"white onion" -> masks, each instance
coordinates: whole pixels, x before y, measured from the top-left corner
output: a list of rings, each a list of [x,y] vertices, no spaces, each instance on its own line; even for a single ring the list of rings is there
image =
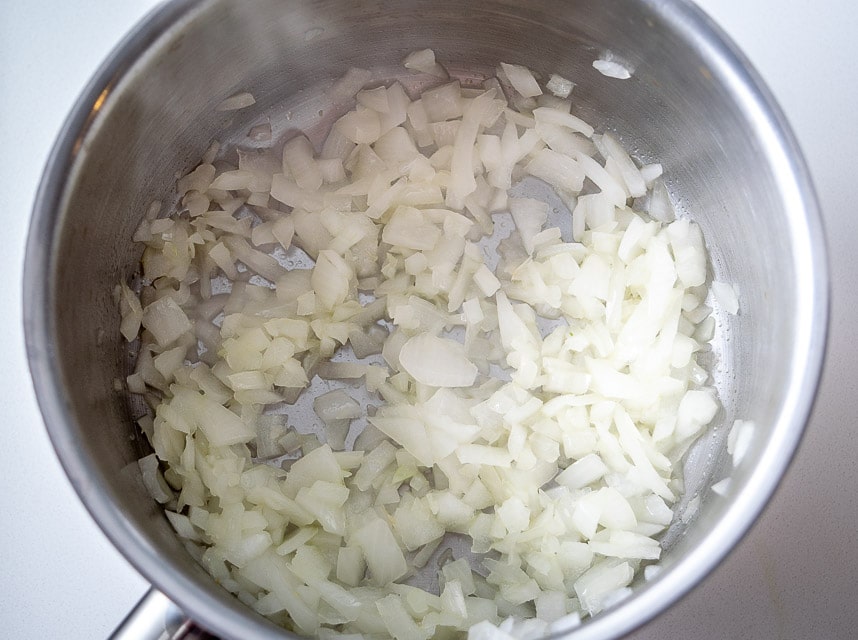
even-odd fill
[[[256,103],[254,96],[248,92],[240,92],[220,102],[216,108],[217,111],[231,111],[245,108]]]
[[[573,159],[548,149],[543,149],[536,153],[524,169],[528,173],[543,180],[552,186],[563,191],[577,192],[582,189],[585,175],[579,164]]]
[[[607,59],[597,59],[592,64],[593,67],[603,75],[607,77],[619,79],[627,79],[631,77],[631,72],[623,65],[615,61]]]
[[[477,368],[467,357],[461,345],[454,341],[423,333],[408,339],[403,345],[399,354],[399,361],[403,369],[420,383],[437,387],[466,387],[473,384],[477,374]]]
[[[712,293],[724,311],[731,315],[735,315],[739,309],[739,301],[735,289],[731,284],[715,280],[710,285]]]
[[[351,419],[359,417],[362,413],[359,403],[341,389],[336,389],[316,397],[313,403],[314,409],[319,417],[323,422],[328,423],[336,420]]]
[[[510,83],[517,92],[525,97],[534,97],[542,94],[541,88],[530,70],[520,65],[501,63],[501,67]]]
[[[567,98],[574,87],[574,83],[556,74],[552,74],[547,82],[546,87],[552,94],[560,98]]]
[[[439,87],[423,92],[420,100],[428,122],[440,122],[463,116],[463,106],[459,81],[454,81]]]
[[[571,82],[553,74],[543,87],[529,68],[503,63],[498,78],[463,90],[458,79],[428,88],[413,100],[399,82],[367,89],[373,73],[353,68],[331,86],[327,97],[355,105],[335,122],[319,153],[303,133],[286,140],[282,151],[238,151],[238,168],[224,164],[215,146],[177,186],[183,215],[159,219],[160,204],[152,206],[134,236],[145,243],[141,297],[124,283],[115,290],[124,338],[142,342],[128,391],[147,394],[156,412],[140,421],[155,452],[138,463],[144,484],[208,571],[243,601],[297,632],[326,637],[428,638],[439,630],[472,638],[526,638],[564,631],[626,597],[641,561],[660,558],[659,534],[674,520],[677,460],[720,408],[697,356],[715,327],[706,299],[706,251],[700,229],[687,219],[676,219],[658,163],[640,167],[610,134],[600,134],[572,112]],[[440,565],[438,594],[402,583],[437,555],[449,532],[467,536],[489,575],[473,573],[464,557]],[[408,55],[406,69],[448,79],[429,49]],[[751,432],[738,422],[727,445],[737,465],[748,448]],[[712,294],[727,313],[739,304],[733,288],[716,281]],[[542,180],[554,193],[536,198],[519,197],[518,182]],[[563,205],[573,212],[571,237],[552,223]],[[317,431],[307,434],[300,414],[313,407]],[[691,500],[681,517],[690,520],[698,503]],[[647,218],[626,205],[645,205]]]
[[[510,198],[508,203],[509,209],[517,228],[520,237],[528,254],[532,254],[534,250],[534,238],[542,229],[547,219],[549,207],[546,203],[528,198]]]
[[[171,491],[159,469],[158,460],[157,456],[153,453],[138,460],[138,464],[140,468],[143,482],[149,494],[158,502],[162,504],[166,503],[173,499],[173,495]]]
[[[182,308],[170,297],[164,297],[150,304],[143,309],[141,320],[142,326],[152,334],[159,345],[163,347],[173,342],[192,328],[191,323]]]
[[[444,79],[448,79],[448,75],[441,65],[436,62],[434,51],[430,49],[425,49],[410,53],[404,60],[403,65],[405,68],[429,74]]]
[[[381,122],[378,112],[364,108],[359,110],[349,112],[340,118],[334,125],[340,133],[355,144],[370,144],[375,142],[381,135]]]
[[[120,308],[120,314],[122,319],[120,327],[120,332],[129,343],[136,338],[141,326],[143,317],[143,310],[139,299],[131,290],[126,283],[122,282],[117,287],[116,298]]]
[[[744,458],[750,446],[755,428],[755,424],[751,421],[735,420],[728,437],[727,448],[729,454],[731,454],[734,466],[738,466]]]
[[[310,142],[305,136],[301,135],[292,139],[285,144],[283,150],[283,172],[291,174],[300,188],[311,191],[319,188],[322,183],[322,173],[314,157],[314,150]]]
[[[640,171],[624,149],[614,137],[606,133],[599,138],[607,153],[606,160],[611,159],[616,162],[621,173],[630,197],[640,197],[646,194],[646,185],[643,177]]]
[[[533,110],[533,114],[536,124],[551,124],[565,127],[589,137],[593,135],[594,128],[579,118],[566,112],[560,110],[542,107]]]

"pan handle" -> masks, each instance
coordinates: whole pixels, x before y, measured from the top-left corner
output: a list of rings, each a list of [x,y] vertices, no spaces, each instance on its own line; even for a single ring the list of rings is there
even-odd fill
[[[166,596],[154,588],[150,588],[111,635],[109,640],[218,640],[214,637],[197,626]]]

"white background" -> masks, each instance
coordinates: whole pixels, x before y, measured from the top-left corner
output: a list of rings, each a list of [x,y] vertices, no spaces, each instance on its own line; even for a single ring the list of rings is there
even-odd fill
[[[806,154],[821,200],[829,244],[833,293],[831,333],[822,389],[802,449],[770,507],[748,537],[713,575],[677,606],[631,637],[636,640],[675,639],[833,639],[858,637],[858,441],[855,412],[858,340],[855,335],[858,271],[855,197],[858,138],[858,5],[851,0],[700,0],[700,4],[742,47],[780,101]],[[35,0],[27,2],[0,1],[0,218],[5,239],[0,255],[0,382],[0,563],[3,579],[0,600],[0,636],[12,639],[86,639],[106,637],[148,586],[111,546],[89,518],[63,474],[43,428],[27,371],[21,322],[21,272],[30,209],[42,167],[62,121],[82,87],[115,44],[155,3],[151,0]]]

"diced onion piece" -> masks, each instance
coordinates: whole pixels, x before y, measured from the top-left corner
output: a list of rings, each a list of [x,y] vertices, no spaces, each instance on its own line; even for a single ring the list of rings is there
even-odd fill
[[[466,444],[459,446],[456,450],[456,456],[462,464],[473,464],[503,467],[511,467],[512,457],[508,450],[500,448],[474,444]]]
[[[542,229],[548,217],[548,205],[544,202],[528,198],[510,198],[508,202],[509,209],[528,255],[534,252],[534,238]]]
[[[672,222],[675,218],[675,212],[666,187],[662,180],[656,179],[653,184],[651,193],[648,200],[647,213],[655,220],[662,222]]]
[[[208,190],[216,174],[216,170],[214,166],[209,163],[201,163],[192,171],[180,179],[177,184],[177,194],[184,195],[191,191],[204,192]],[[152,209],[157,213],[157,207]]]
[[[543,123],[556,125],[564,127],[580,133],[589,138],[592,135],[595,129],[584,121],[568,113],[555,109],[544,107],[540,107],[533,110],[533,115],[537,124]]]
[[[597,59],[592,64],[593,67],[603,75],[607,77],[619,79],[627,79],[631,77],[631,72],[623,65],[613,60]]]
[[[643,177],[647,187],[651,187],[656,179],[662,176],[663,172],[663,168],[661,164],[657,163],[645,165],[640,168],[641,176]]]
[[[474,383],[477,373],[477,368],[468,358],[461,344],[449,339],[441,338],[428,334],[420,334],[407,340],[403,345],[399,354],[399,361],[404,371],[420,383],[435,387],[468,387]]]
[[[412,52],[406,56],[403,65],[408,69],[425,73],[444,79],[448,77],[446,71],[436,61],[434,51],[430,49],[424,49]]]
[[[380,113],[389,113],[390,106],[386,87],[378,87],[373,89],[359,91],[356,96],[357,102],[366,107]]]
[[[472,626],[468,631],[467,640],[514,640],[513,636],[500,629],[487,620],[484,620]]]
[[[495,294],[501,288],[501,283],[493,273],[483,263],[474,274],[474,282],[483,294],[484,296],[489,297]]]
[[[553,95],[564,99],[568,97],[574,87],[574,83],[556,74],[552,74],[550,77],[546,87]]]
[[[516,91],[524,97],[534,97],[542,94],[542,91],[532,72],[524,66],[512,64],[501,63],[501,67],[506,75],[510,83]]]
[[[276,282],[285,272],[282,266],[272,256],[254,249],[242,238],[235,236],[227,237],[225,242],[232,255],[261,276],[272,282]]]
[[[308,210],[316,210],[320,209],[324,206],[324,202],[318,193],[309,192],[300,188],[292,179],[282,174],[274,174],[272,177],[272,185],[270,193],[271,197],[280,202],[292,207]]]
[[[430,250],[434,248],[442,232],[434,225],[426,221],[423,213],[418,208],[401,206],[395,210],[382,232],[382,240],[389,244],[415,250]]]
[[[375,518],[351,535],[351,543],[357,546],[362,550],[370,576],[374,584],[381,586],[388,584],[402,577],[408,569],[405,559],[387,523],[379,518]]]
[[[229,111],[238,110],[253,105],[256,101],[253,95],[248,92],[240,92],[222,101],[216,108],[217,111]]]
[[[548,149],[542,149],[534,155],[524,169],[528,173],[543,180],[555,188],[574,193],[581,192],[585,175],[580,165],[573,159]]]
[[[143,310],[139,299],[124,281],[119,284],[120,307],[120,311],[122,319],[120,326],[120,332],[127,341],[131,342],[136,338],[141,326],[143,317]]]
[[[336,576],[339,581],[349,586],[355,587],[360,583],[366,570],[366,564],[359,548],[346,546],[339,548],[337,557],[336,572]]]
[[[152,333],[157,343],[162,347],[168,345],[192,329],[192,324],[183,310],[171,297],[166,296],[148,305],[143,311],[141,323],[144,328]]]
[[[377,112],[369,109],[363,109],[356,111],[350,111],[340,118],[334,125],[340,133],[355,144],[372,144],[381,136],[381,123]]]
[[[425,114],[429,122],[441,122],[461,117],[463,113],[463,104],[459,81],[455,81],[423,92],[420,99]]]
[[[680,403],[677,414],[676,433],[678,438],[682,439],[696,435],[700,430],[712,420],[718,409],[718,405],[710,392],[702,390],[690,390],[685,393]]]
[[[249,187],[253,178],[253,173],[243,170],[233,170],[224,172],[217,176],[210,185],[209,189],[232,190],[236,190],[245,189]]]
[[[311,282],[316,298],[325,308],[330,309],[343,302],[349,294],[353,275],[352,269],[344,259],[336,253],[328,250],[320,251],[311,276]]]
[[[190,519],[185,515],[173,512],[169,510],[165,510],[165,515],[179,536],[186,539],[196,542],[200,542],[201,538]]]
[[[322,173],[314,156],[314,149],[306,136],[301,135],[289,140],[283,147],[283,162],[284,172],[292,175],[299,188],[309,191],[313,191],[319,189],[323,181]]]
[[[591,484],[601,478],[608,472],[608,468],[597,454],[591,453],[576,461],[568,467],[555,478],[556,482],[572,489],[579,489]]]
[[[678,219],[666,227],[675,259],[677,275],[686,287],[698,286],[704,283],[706,278],[706,255],[701,232],[696,224],[686,219]]]
[[[711,289],[715,298],[723,310],[730,315],[735,315],[739,309],[739,302],[735,289],[731,284],[715,280],[711,284]]]
[[[359,403],[341,389],[330,391],[315,398],[313,402],[314,410],[322,421],[326,423],[337,420],[350,419],[356,418],[362,415],[362,410]]]
[[[448,188],[446,200],[447,204],[458,208],[465,204],[465,198],[476,190],[476,183],[473,172],[473,152],[480,126],[488,112],[494,108],[494,90],[489,90],[473,99],[464,111],[461,123],[456,133],[451,162],[451,180]]]
[[[255,436],[254,429],[233,412],[205,396],[194,392],[188,389],[174,385],[170,388],[174,395],[168,405],[179,415],[183,416],[189,423],[202,431],[213,446],[222,446],[246,442]]]
[[[619,168],[629,193],[631,197],[640,197],[646,194],[646,185],[640,171],[629,156],[625,150],[614,137],[606,133],[601,136],[601,141],[608,153],[610,158],[616,162]]]
[[[586,176],[596,184],[611,204],[617,207],[621,207],[625,205],[626,199],[626,193],[625,188],[621,185],[595,160],[589,156],[581,152],[576,151],[573,156],[578,162],[582,168]]]
[[[428,633],[418,627],[398,596],[391,594],[377,601],[376,606],[386,629],[395,640],[421,640],[428,637]]]
[[[733,466],[738,466],[744,458],[750,447],[753,437],[753,433],[755,429],[755,424],[751,421],[735,420],[728,437],[727,447],[728,453],[732,456]]]
[[[602,563],[590,569],[574,583],[574,588],[583,609],[589,613],[596,613],[603,608],[605,599],[609,594],[617,589],[624,587],[630,583],[634,573],[630,565],[626,561],[615,565],[608,563]]]
[[[158,457],[153,453],[138,460],[138,464],[143,482],[149,494],[159,503],[164,504],[173,499],[173,495],[165,481],[159,469]]]

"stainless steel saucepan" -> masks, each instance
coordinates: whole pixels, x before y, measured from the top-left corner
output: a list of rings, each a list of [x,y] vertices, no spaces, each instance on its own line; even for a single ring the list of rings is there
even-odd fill
[[[569,638],[615,638],[640,625],[679,599],[725,557],[754,521],[774,491],[799,442],[814,397],[821,367],[828,314],[827,272],[819,212],[805,163],[780,110],[742,54],[702,12],[683,0],[241,0],[179,0],[159,7],[121,43],[82,93],[52,152],[38,193],[29,234],[24,281],[27,349],[39,403],[55,448],[76,491],[107,536],[156,588],[121,635],[143,637],[157,623],[187,630],[183,615],[224,639],[289,637],[222,589],[186,552],[159,508],[144,490],[134,461],[150,451],[144,437],[135,429],[124,393],[113,386],[126,375],[127,355],[111,293],[115,284],[135,271],[142,251],[130,239],[150,201],[170,192],[177,173],[189,170],[213,140],[241,134],[268,116],[277,133],[301,128],[318,140],[332,120],[322,89],[352,66],[373,69],[380,80],[403,76],[402,59],[410,50],[431,47],[454,75],[466,78],[489,72],[502,60],[575,80],[576,113],[599,128],[614,132],[639,159],[662,162],[674,202],[701,225],[709,247],[712,275],[736,285],[742,301],[739,316],[720,315],[711,365],[723,405],[715,427],[691,452],[685,469],[689,495],[702,498],[696,518],[670,528],[660,575],[637,588],[634,596],[583,624]],[[737,417],[757,424],[745,461],[734,471],[724,445],[726,431]],[[610,52],[634,71],[628,80],[605,79],[591,63]],[[216,111],[219,102],[243,90],[254,94],[257,104],[237,112]],[[729,474],[732,480],[726,497],[714,494],[708,486]],[[177,605],[164,619],[167,598]]]

